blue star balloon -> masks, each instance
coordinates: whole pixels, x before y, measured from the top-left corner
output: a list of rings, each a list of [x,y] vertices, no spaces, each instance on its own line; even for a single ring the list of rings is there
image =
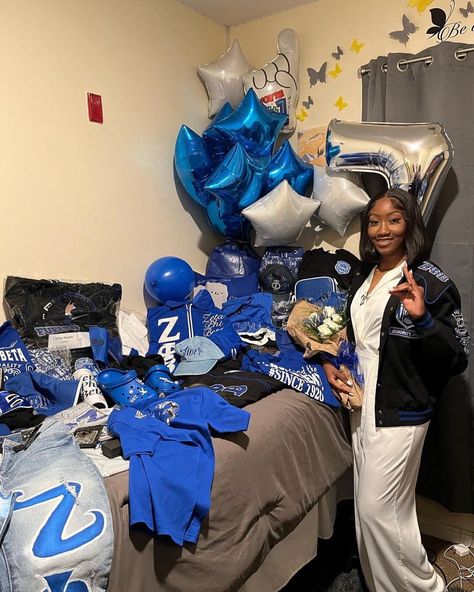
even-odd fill
[[[231,139],[215,128],[215,124],[230,115],[233,111],[230,103],[226,102],[217,114],[213,120],[203,133],[202,136],[203,141],[211,157],[216,165],[222,162],[225,156],[235,143]]]
[[[212,196],[204,189],[205,184],[207,180],[216,167],[201,137],[196,134],[193,130],[182,124],[176,141],[174,161],[177,173],[184,187],[193,200],[205,208]]]
[[[263,157],[268,159],[271,155],[276,139],[286,122],[287,115],[270,110],[261,103],[254,91],[250,89],[235,111],[213,126],[235,142],[240,142],[247,152],[254,157]]]
[[[310,184],[313,180],[313,166],[302,160],[294,151],[289,141],[287,139],[272,158],[267,169],[264,185],[263,194],[269,193],[274,188],[283,180],[287,180],[288,182],[298,194],[305,195]]]
[[[250,223],[239,213],[235,213],[229,210],[229,205],[218,198],[211,201],[206,208],[208,220],[212,228],[224,236],[240,240],[248,241],[250,234]]]
[[[205,186],[205,190],[225,201],[229,210],[235,213],[252,204],[261,196],[261,192],[264,180],[265,168],[261,159],[256,159],[249,156],[241,145],[237,143],[226,156],[222,162],[208,179]]]

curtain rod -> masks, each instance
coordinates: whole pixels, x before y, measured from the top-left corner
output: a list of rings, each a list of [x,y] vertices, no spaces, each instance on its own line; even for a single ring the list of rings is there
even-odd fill
[[[430,66],[434,58],[430,55],[420,57],[411,59],[401,60],[397,63],[397,67],[399,71],[404,71],[408,69],[409,65],[413,63],[424,62],[426,66]],[[454,52],[455,58],[460,61],[464,60],[467,54],[474,51],[474,47],[470,47],[472,48],[459,49]],[[366,74],[370,74],[370,68],[359,67],[358,72],[359,76]],[[387,72],[387,65],[386,63],[381,66],[381,70],[384,72]]]

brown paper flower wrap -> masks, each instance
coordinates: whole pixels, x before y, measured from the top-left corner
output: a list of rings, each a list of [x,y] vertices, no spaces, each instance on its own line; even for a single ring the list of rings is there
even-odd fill
[[[305,349],[304,358],[309,358],[322,353],[328,354],[335,357],[335,363],[346,378],[346,382],[352,382],[352,391],[350,395],[342,393],[338,396],[343,406],[351,411],[361,409],[363,398],[363,388],[346,365],[337,361],[342,343],[347,342],[346,325],[345,315],[339,313],[331,307],[326,307],[314,304],[306,300],[300,300],[295,305],[288,319],[287,330],[293,339]],[[321,321],[318,327],[308,321],[313,318],[317,318]],[[330,323],[331,319],[336,319],[337,322]],[[321,332],[330,334],[323,336]],[[336,327],[342,327],[338,331]],[[324,323],[325,327],[321,327]]]

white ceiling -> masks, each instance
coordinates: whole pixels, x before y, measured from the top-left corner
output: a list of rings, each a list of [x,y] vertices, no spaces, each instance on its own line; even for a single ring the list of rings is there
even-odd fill
[[[317,1],[318,0],[181,0],[187,5],[221,25],[226,26],[235,26],[273,14],[279,13],[292,8]]]

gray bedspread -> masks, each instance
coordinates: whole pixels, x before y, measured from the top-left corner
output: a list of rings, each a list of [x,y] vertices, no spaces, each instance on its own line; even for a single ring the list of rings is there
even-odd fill
[[[351,449],[341,421],[342,414],[316,402],[293,390],[285,389],[245,408],[252,413],[248,432],[213,438],[216,461],[210,513],[202,526],[198,544],[180,548],[164,538],[153,538],[146,534],[129,530],[128,499],[128,472],[116,474],[105,479],[114,521],[115,547],[108,591],[114,592],[231,592],[246,589],[245,582],[254,576],[274,548],[285,541],[310,514],[315,515],[317,503],[353,463]],[[282,575],[292,567],[281,565]],[[307,541],[315,549],[316,541]]]

